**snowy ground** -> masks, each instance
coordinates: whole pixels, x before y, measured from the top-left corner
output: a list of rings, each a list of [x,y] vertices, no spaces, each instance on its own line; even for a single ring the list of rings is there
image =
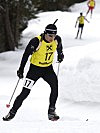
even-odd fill
[[[72,13],[58,11],[54,12],[39,13],[39,18],[34,20],[29,21],[29,25],[27,29],[23,33],[23,37],[21,41],[25,45],[21,49],[14,52],[6,52],[0,54],[0,88],[1,86],[0,97],[0,131],[2,133],[23,133],[21,132],[28,133],[26,132],[33,133],[92,133],[100,133],[100,73],[100,37],[99,33],[100,15],[100,10],[99,8],[100,4],[99,0],[96,0],[96,7],[94,11],[93,17],[94,18],[90,19],[90,13],[87,17],[90,23],[85,22],[85,24],[82,39],[74,39],[76,35],[77,30],[74,26],[77,18],[80,12],[86,13],[87,10],[86,3],[78,4],[72,7]],[[59,97],[57,103],[57,112],[61,118],[58,122],[52,122],[48,120],[47,115],[48,104],[50,89],[47,83],[46,83],[41,79],[36,83],[32,90],[30,95],[25,101],[13,120],[8,122],[2,121],[2,117],[6,115],[10,110],[6,108],[6,104],[8,103],[18,79],[16,75],[16,72],[19,66],[22,55],[25,47],[31,38],[41,33],[41,31],[44,31],[45,26],[50,23],[53,23],[56,18],[58,18],[58,22],[56,24],[58,28],[58,34],[61,35],[63,41],[64,51],[65,58],[63,62],[60,66],[59,81]],[[21,80],[11,103],[11,107],[16,96],[20,93],[23,84],[23,80]],[[54,64],[54,68],[57,73],[57,64],[55,59]],[[25,75],[27,71],[29,66],[28,62],[25,69]]]

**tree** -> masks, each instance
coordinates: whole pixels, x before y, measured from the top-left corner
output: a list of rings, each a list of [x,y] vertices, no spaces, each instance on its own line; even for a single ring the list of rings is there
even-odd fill
[[[34,12],[37,12],[35,11],[34,10],[34,9],[32,5],[32,1],[26,0],[0,0],[0,29],[1,29],[0,34],[0,52],[12,50],[14,51],[16,46],[18,49],[19,43],[19,38],[20,40],[21,33],[27,26],[28,20],[35,17]]]
[[[74,4],[78,2],[83,2],[87,0],[0,0],[0,52],[13,50],[14,51],[16,47],[17,49],[19,45],[19,41],[21,36],[22,31],[27,27],[28,21],[29,20],[33,18],[36,18],[35,14],[41,11],[41,12],[48,11],[54,11],[58,10],[63,11],[68,11],[69,7]]]
[[[58,10],[63,11],[68,11],[70,6],[75,4],[76,3],[80,3],[85,1],[87,0],[39,0],[35,1],[34,5],[35,3],[35,7],[37,7],[38,11],[54,11]]]
[[[2,23],[3,28],[4,27],[3,31],[4,35],[4,38],[2,39],[5,39],[5,49],[12,50],[14,50],[14,45],[13,47],[14,43],[14,40],[11,28],[9,16],[9,10],[8,5],[6,2],[5,7],[4,9],[1,5],[1,9],[2,17],[1,15]]]

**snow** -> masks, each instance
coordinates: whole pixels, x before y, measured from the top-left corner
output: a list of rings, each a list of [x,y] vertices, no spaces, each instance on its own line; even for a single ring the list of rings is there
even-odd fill
[[[33,133],[93,133],[100,133],[100,89],[100,39],[99,30],[100,18],[99,11],[100,1],[96,0],[96,6],[93,15],[92,19],[90,19],[90,14],[88,14],[87,19],[91,22],[89,23],[85,22],[84,30],[83,32],[82,39],[74,39],[77,32],[77,27],[75,30],[75,23],[78,16],[80,12],[86,13],[87,9],[86,2],[79,4],[77,4],[71,8],[73,12],[63,12],[59,11],[51,12],[47,12],[41,13],[37,15],[39,18],[29,21],[28,28],[26,28],[22,35],[23,37],[20,42],[24,44],[24,46],[14,52],[6,52],[0,54],[0,85],[1,89],[0,94],[0,126],[0,132],[3,133],[23,133],[21,132],[28,133],[26,132]],[[57,110],[56,111],[61,117],[59,121],[55,122],[49,121],[47,117],[47,113],[49,100],[50,88],[46,82],[41,79],[34,85],[30,94],[21,107],[18,111],[14,119],[8,122],[2,121],[2,117],[6,115],[10,110],[6,108],[6,104],[10,102],[9,101],[16,85],[18,79],[16,75],[16,72],[18,68],[25,48],[27,44],[32,37],[36,36],[42,32],[43,32],[46,25],[54,22],[57,17],[58,19],[56,24],[58,28],[58,34],[62,37],[64,49],[64,53],[65,57],[63,62],[60,65],[60,70],[58,80],[59,78],[59,95],[58,100],[56,106]],[[11,108],[16,97],[21,91],[23,84],[24,79],[19,81],[19,83],[16,91],[11,103]],[[56,62],[56,55],[53,65],[56,73],[57,71],[58,65]],[[29,67],[29,61],[25,68],[25,75]]]

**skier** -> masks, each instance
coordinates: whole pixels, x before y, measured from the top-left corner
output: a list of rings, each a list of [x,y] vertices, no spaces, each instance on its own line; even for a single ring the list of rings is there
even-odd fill
[[[91,12],[91,17],[92,19],[93,10],[95,7],[95,0],[89,0],[87,4],[88,6],[88,10],[86,14],[86,17],[90,10]]]
[[[76,28],[78,22],[79,22],[78,27],[77,35],[76,35],[75,39],[79,38],[78,37],[78,35],[81,28],[80,38],[80,40],[82,35],[84,24],[84,20],[86,20],[89,24],[89,22],[85,17],[84,15],[83,17],[83,13],[80,13],[80,15],[77,19],[76,21],[75,28]]]
[[[51,87],[51,91],[49,99],[48,115],[48,119],[53,121],[59,119],[59,117],[56,113],[55,111],[56,107],[55,108],[57,98],[58,96],[58,80],[53,68],[52,64],[54,56],[54,53],[57,49],[57,59],[60,64],[62,62],[64,58],[62,42],[61,37],[57,35],[57,28],[55,24],[50,24],[46,26],[44,33],[43,33],[40,35],[31,39],[26,48],[22,58],[20,66],[17,72],[17,75],[20,79],[23,78],[24,68],[29,56],[31,55],[30,62],[30,67],[28,72],[27,73],[23,87],[22,91],[16,98],[14,102],[13,106],[10,110],[8,114],[4,117],[3,118],[4,121],[8,121],[14,118],[15,114],[29,94],[32,88],[32,87],[40,77],[44,79],[50,86]]]

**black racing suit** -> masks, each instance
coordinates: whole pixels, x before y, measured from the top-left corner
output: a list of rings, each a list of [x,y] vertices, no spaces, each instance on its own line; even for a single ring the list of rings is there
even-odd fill
[[[34,84],[40,77],[42,78],[50,85],[51,89],[51,91],[49,101],[50,102],[49,107],[55,107],[56,102],[58,95],[58,80],[56,75],[53,69],[52,65],[51,65],[47,67],[42,67],[36,66],[32,64],[30,64],[30,67],[28,72],[26,76],[26,78],[30,79],[34,81]],[[30,41],[26,48],[22,58],[19,70],[23,72],[24,72],[24,68],[29,56],[34,52],[39,44],[39,39],[36,37],[31,40]],[[17,111],[22,104],[22,101],[23,103],[24,99],[26,99],[30,92],[30,89],[28,89],[24,87],[23,87],[22,91],[19,96],[16,97],[18,98],[16,98],[12,108],[16,113]],[[57,48],[57,52],[58,54],[62,53],[62,46],[61,39],[57,34],[55,38],[56,39],[58,43]],[[46,41],[43,35],[41,36],[44,38],[41,38],[45,41]]]

